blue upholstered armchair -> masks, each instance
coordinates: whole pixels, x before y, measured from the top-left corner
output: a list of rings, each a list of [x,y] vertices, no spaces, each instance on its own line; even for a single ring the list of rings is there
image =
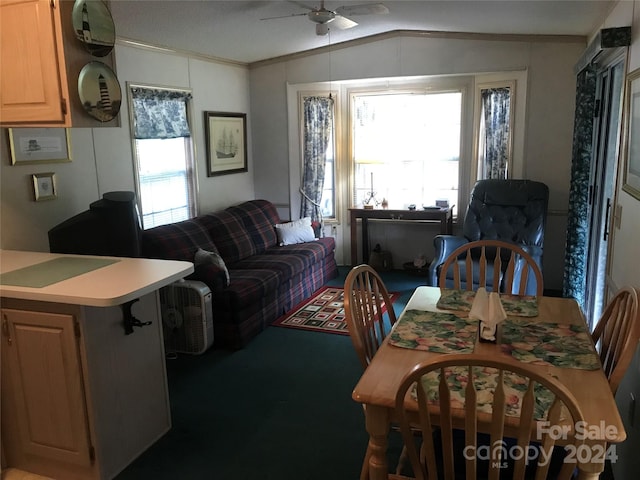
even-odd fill
[[[429,268],[429,283],[437,287],[441,266],[447,257],[457,248],[467,242],[484,239],[497,239],[518,244],[532,256],[542,271],[542,261],[544,234],[548,201],[548,188],[544,183],[528,180],[503,180],[492,179],[478,181],[472,190],[471,199],[464,217],[462,237],[450,235],[439,235],[434,238],[435,254]]]

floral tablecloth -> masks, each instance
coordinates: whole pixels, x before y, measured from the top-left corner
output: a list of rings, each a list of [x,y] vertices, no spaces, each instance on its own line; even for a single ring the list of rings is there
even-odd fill
[[[538,304],[536,296],[522,296],[507,294],[500,294],[500,299],[505,311],[507,315],[527,317],[534,317],[538,315]],[[476,292],[472,291],[452,289],[441,289],[441,295],[436,306],[441,309],[445,310],[466,311],[470,311]]]
[[[586,326],[538,322],[530,317],[538,316],[538,306],[536,297],[521,297],[513,295],[501,295],[501,300],[509,318],[500,324],[499,343],[501,351],[522,362],[560,367],[593,370],[600,368],[600,361],[593,348],[592,341]],[[475,293],[459,290],[443,290],[437,306],[442,309],[463,312],[459,316],[452,313],[415,310],[406,310],[390,334],[389,343],[394,346],[437,353],[470,353],[474,351],[478,333],[478,321],[463,317],[470,309]],[[498,375],[495,369],[487,367],[473,367],[474,383],[477,394],[477,404],[479,411],[490,413]],[[519,416],[523,397],[528,387],[528,380],[513,372],[504,372],[504,382],[507,416]],[[464,408],[465,389],[468,383],[468,367],[447,367],[444,371],[450,388],[452,408]],[[553,394],[543,386],[536,384],[534,390],[536,400],[535,409],[535,419],[544,419],[553,401]],[[431,372],[421,378],[430,404],[438,404],[438,387],[440,372]],[[411,394],[416,398],[415,385]]]
[[[474,385],[476,389],[476,402],[478,411],[491,414],[492,410],[493,397],[497,382],[498,373],[496,369],[488,367],[473,367]],[[528,387],[528,380],[516,373],[504,371],[504,387],[506,403],[506,415],[519,417],[521,408],[522,400]],[[450,391],[452,408],[464,408],[465,400],[465,391],[468,381],[468,367],[456,367],[445,367],[446,380]],[[554,395],[545,387],[536,383],[534,387],[535,404],[534,411],[534,418],[538,420],[546,418],[546,413],[553,403]],[[438,388],[440,377],[440,371],[432,371],[422,377],[422,384],[425,388],[428,403],[438,405]],[[415,385],[411,395],[416,399]]]
[[[507,319],[501,326],[501,337],[500,342],[502,351],[511,355],[518,360],[522,362],[555,366],[560,367],[593,370],[600,368],[600,361],[593,348],[591,339],[586,327],[582,325],[566,325],[555,323],[537,323],[531,320],[523,319]]]
[[[398,347],[421,350],[425,350],[436,353],[471,353],[474,349],[478,328],[478,320],[471,320],[448,313],[413,310],[406,310],[395,326],[390,335],[389,343]]]
[[[524,318],[508,318],[499,325],[499,343],[501,351],[512,356],[522,362],[566,368],[593,370],[600,368],[600,361],[593,348],[590,336],[585,325],[566,325],[555,323],[544,323]],[[406,310],[390,334],[389,343],[397,347],[440,353],[473,353],[478,333],[478,321],[460,317],[451,313],[416,310]]]

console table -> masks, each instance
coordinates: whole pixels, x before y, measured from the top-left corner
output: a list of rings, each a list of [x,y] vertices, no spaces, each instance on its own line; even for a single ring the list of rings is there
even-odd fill
[[[362,223],[362,237],[363,259],[364,263],[368,262],[369,256],[368,233],[368,219],[383,220],[410,221],[418,221],[430,223],[439,222],[441,234],[452,234],[453,228],[453,206],[449,207],[436,209],[405,210],[377,209],[349,208],[350,214],[351,250],[351,266],[357,265],[357,219],[360,218]]]

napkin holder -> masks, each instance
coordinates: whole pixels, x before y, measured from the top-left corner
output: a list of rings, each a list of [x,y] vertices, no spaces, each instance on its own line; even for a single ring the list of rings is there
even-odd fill
[[[497,292],[486,293],[486,288],[482,287],[477,290],[468,318],[479,320],[479,337],[480,341],[497,343],[497,332],[499,324],[507,317]]]

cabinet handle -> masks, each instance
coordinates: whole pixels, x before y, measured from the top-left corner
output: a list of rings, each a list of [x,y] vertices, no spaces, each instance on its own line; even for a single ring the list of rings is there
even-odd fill
[[[12,340],[9,329],[9,324],[6,315],[7,314],[3,315],[3,322],[2,327],[3,333],[7,338],[9,346],[10,345],[12,345]]]
[[[55,0],[50,0],[50,5],[53,10],[54,8],[55,10],[56,6]]]

